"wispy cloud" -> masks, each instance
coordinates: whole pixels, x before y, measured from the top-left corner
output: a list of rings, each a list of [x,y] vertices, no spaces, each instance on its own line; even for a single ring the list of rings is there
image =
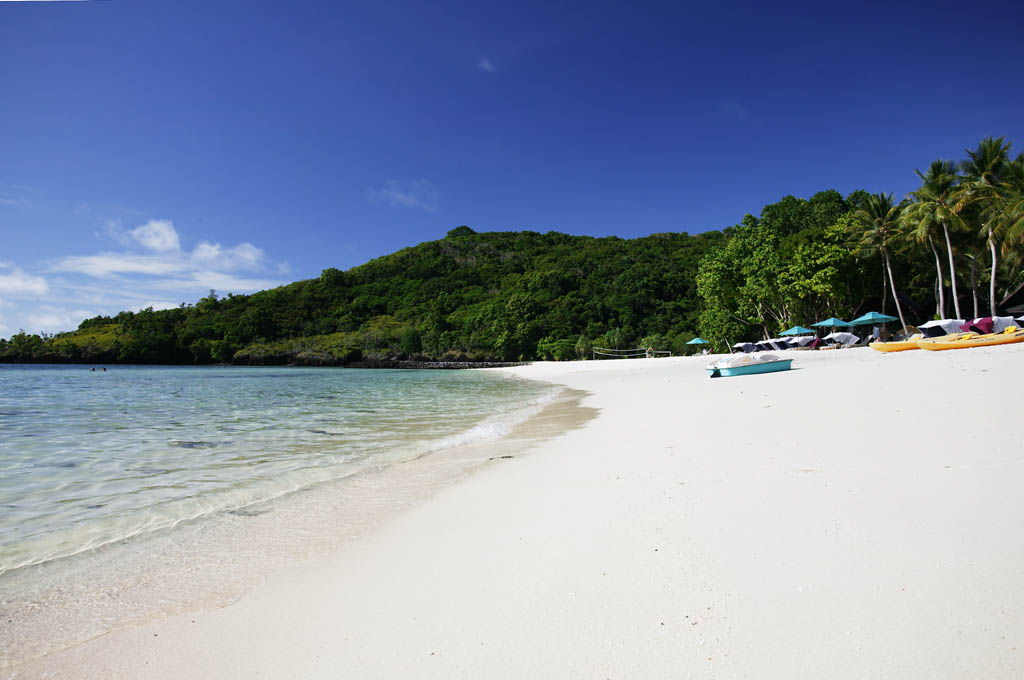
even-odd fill
[[[48,292],[49,286],[44,278],[29,274],[20,268],[9,262],[0,261],[0,294],[14,295],[26,294],[38,296]]]
[[[230,271],[245,270],[259,270],[264,267],[266,258],[264,252],[250,243],[244,242],[226,249],[219,244],[212,244],[203,240],[190,254],[190,262],[195,265],[200,265],[206,267],[214,267]]]
[[[391,206],[412,208],[432,212],[438,210],[440,199],[440,195],[436,187],[429,181],[424,179],[403,181],[389,179],[385,181],[384,187],[379,189],[371,190],[368,195],[370,201],[374,203],[385,203]]]
[[[148,300],[148,301],[133,311],[140,311],[143,309],[152,309],[155,311],[173,309],[179,306],[179,305],[167,300]]]
[[[489,73],[493,73],[496,72],[496,67],[492,61],[488,58],[484,58],[479,61],[477,66],[478,70]]]
[[[31,332],[72,330],[82,320],[98,314],[111,315],[123,310],[176,308],[181,302],[197,299],[212,288],[221,292],[248,293],[279,286],[285,282],[275,277],[288,271],[288,263],[272,264],[263,250],[249,242],[226,245],[202,239],[192,248],[185,248],[180,234],[169,219],[152,219],[125,230],[119,221],[109,221],[100,237],[106,240],[108,247],[99,253],[65,256],[49,262],[39,273],[31,273],[9,261],[0,261],[0,305],[5,309],[0,324],[0,337],[7,337],[19,327]]]
[[[182,275],[189,276],[197,271],[222,270],[230,272],[263,270],[266,265],[266,255],[261,249],[246,241],[229,247],[203,240],[191,251],[183,251],[177,231],[170,220],[151,220],[127,232],[121,229],[119,221],[107,222],[106,235],[127,248],[127,252],[106,252],[93,255],[63,257],[52,265],[53,271],[83,274],[99,278],[106,278],[122,274],[138,274],[151,276]],[[145,252],[134,252],[140,246]]]
[[[25,195],[31,195],[35,198],[38,193],[37,190],[29,186],[19,184],[4,182],[0,182],[0,206],[24,208],[34,205],[33,200]]]
[[[145,277],[140,279],[145,289],[166,290],[199,290],[212,287],[238,292],[247,292],[281,285],[281,281],[251,275],[262,273],[268,269],[268,258],[263,250],[248,242],[242,242],[232,246],[202,240],[190,251],[182,248],[180,237],[171,220],[150,220],[136,228],[125,231],[116,223],[108,224],[108,235],[127,249],[123,252],[106,252],[90,255],[64,257],[52,264],[51,271],[84,275],[97,279],[117,279],[127,276]]]
[[[37,193],[38,191],[36,188],[28,185],[0,181],[0,190],[20,192]]]
[[[167,279],[157,282],[153,287],[168,290],[175,290],[179,291],[215,289],[221,291],[244,292],[250,292],[267,289],[282,285],[282,281],[273,279],[237,276],[223,272],[209,271],[190,272],[185,278]]]
[[[120,274],[141,274],[155,276],[172,274],[184,271],[187,265],[184,261],[153,255],[141,255],[125,253],[102,253],[97,255],[79,256],[71,256],[60,259],[52,267],[52,271],[83,274],[99,278],[105,278]]]
[[[67,330],[76,326],[80,323],[80,319],[76,321],[70,314],[65,311],[55,307],[46,306],[38,309],[27,316],[28,326],[34,330],[50,332],[55,332],[63,330]]]

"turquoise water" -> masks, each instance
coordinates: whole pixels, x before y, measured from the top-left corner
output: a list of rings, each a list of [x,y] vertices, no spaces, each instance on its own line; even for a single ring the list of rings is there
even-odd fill
[[[132,537],[166,529],[187,521],[264,502],[316,484],[465,443],[499,437],[540,409],[555,394],[550,386],[477,371],[403,371],[273,367],[163,367],[117,366],[91,372],[87,367],[0,365],[0,572],[77,554]]]

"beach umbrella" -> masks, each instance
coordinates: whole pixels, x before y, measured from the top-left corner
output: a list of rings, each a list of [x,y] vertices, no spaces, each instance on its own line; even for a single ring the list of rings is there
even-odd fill
[[[846,327],[851,324],[835,317],[831,317],[827,319],[813,324],[811,326],[818,327],[829,327],[833,328],[842,327]]]
[[[805,335],[814,334],[815,330],[807,328],[800,326],[795,326],[791,328],[784,331],[779,335],[784,336],[790,336]]]
[[[849,326],[872,325],[882,323],[887,323],[893,321],[898,321],[897,317],[887,315],[872,311],[863,315],[848,323]]]
[[[698,345],[706,345],[711,343],[699,337],[695,337],[689,341],[684,344],[697,346]]]

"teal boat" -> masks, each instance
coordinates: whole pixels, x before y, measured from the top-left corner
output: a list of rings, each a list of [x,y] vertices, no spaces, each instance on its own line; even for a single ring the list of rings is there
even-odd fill
[[[713,361],[706,366],[710,377],[727,377],[775,372],[789,370],[793,359],[782,359],[772,354],[738,354]]]

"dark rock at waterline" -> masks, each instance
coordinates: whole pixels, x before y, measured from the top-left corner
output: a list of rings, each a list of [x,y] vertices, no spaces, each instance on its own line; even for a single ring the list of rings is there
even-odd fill
[[[472,361],[427,361],[405,360],[386,360],[376,359],[374,360],[363,360],[348,364],[347,368],[386,368],[409,369],[463,369],[486,368],[499,368],[525,365],[529,362]]]

